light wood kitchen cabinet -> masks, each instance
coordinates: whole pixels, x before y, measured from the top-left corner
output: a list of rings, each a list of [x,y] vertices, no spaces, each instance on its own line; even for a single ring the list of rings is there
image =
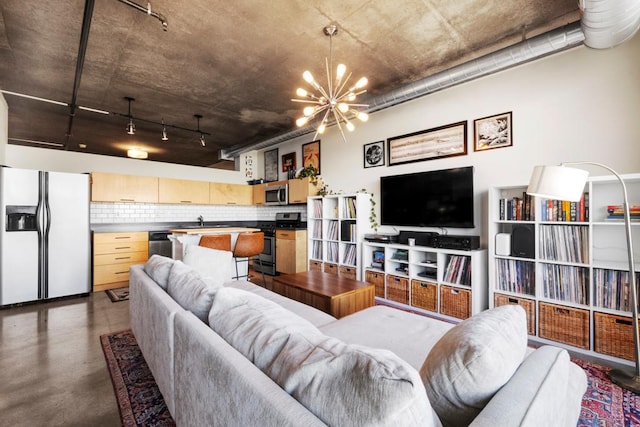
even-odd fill
[[[219,183],[212,182],[209,185],[209,194],[210,204],[219,205],[251,205],[253,202],[253,191],[252,186],[245,184]]]
[[[185,204],[204,205],[209,204],[210,199],[209,194],[209,182],[188,180],[165,178],[159,178],[159,184],[158,199],[159,203],[180,204]]]
[[[315,184],[311,182],[311,177],[299,178],[288,180],[288,200],[289,204],[303,203],[307,203],[307,197],[317,195],[320,187],[320,181]]]
[[[113,174],[107,173],[93,172],[91,175],[91,201],[98,202],[125,202],[158,203],[158,178],[145,176]]]
[[[264,184],[257,184],[252,186],[253,198],[253,205],[265,205],[266,200],[265,199],[265,190],[267,185],[266,183]]]
[[[95,292],[128,286],[130,265],[145,263],[148,258],[148,232],[117,232],[115,233],[94,233],[93,240],[93,291]]]
[[[283,273],[292,274],[307,271],[307,230],[276,230],[276,271]]]

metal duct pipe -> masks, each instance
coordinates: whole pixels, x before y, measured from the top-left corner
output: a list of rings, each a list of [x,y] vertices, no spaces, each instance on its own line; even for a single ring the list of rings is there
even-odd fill
[[[519,65],[580,45],[584,40],[584,35],[580,27],[580,23],[576,22],[511,46],[409,84],[383,95],[367,100],[369,107],[366,112],[371,113],[387,108],[481,77]],[[316,131],[311,125],[307,127],[293,130],[261,142],[249,147],[221,150],[221,158],[231,158],[247,151],[266,148]]]
[[[622,43],[633,37],[640,27],[640,1],[636,0],[580,0],[579,5],[583,13],[581,21],[583,30],[585,37],[585,45],[592,48],[600,49],[604,49],[612,47]]]

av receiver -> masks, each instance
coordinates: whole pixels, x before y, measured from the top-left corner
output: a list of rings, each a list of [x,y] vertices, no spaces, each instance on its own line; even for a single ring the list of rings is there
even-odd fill
[[[480,237],[471,235],[438,235],[432,237],[432,247],[439,248],[459,250],[472,250],[479,249],[480,245]]]

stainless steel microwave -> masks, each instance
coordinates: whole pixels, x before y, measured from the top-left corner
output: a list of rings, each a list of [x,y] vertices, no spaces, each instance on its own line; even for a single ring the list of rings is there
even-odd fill
[[[288,184],[279,184],[281,185],[265,186],[265,205],[288,205]]]

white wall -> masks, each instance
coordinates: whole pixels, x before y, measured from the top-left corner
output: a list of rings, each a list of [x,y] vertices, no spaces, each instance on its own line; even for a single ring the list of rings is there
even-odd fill
[[[352,192],[364,188],[374,193],[379,203],[379,176],[472,165],[475,169],[476,213],[476,230],[448,230],[452,234],[480,234],[486,246],[487,191],[490,186],[527,183],[533,166],[537,164],[555,164],[565,161],[589,160],[607,164],[621,173],[640,172],[640,33],[630,42],[608,50],[596,50],[580,47],[455,87],[372,114],[367,124],[356,122],[356,131],[348,134],[346,144],[334,127],[321,136],[321,175],[332,191]],[[387,167],[363,168],[363,144],[452,123],[468,120],[468,155]],[[509,111],[513,112],[513,147],[474,153],[473,148],[473,119]],[[296,150],[300,166],[301,145],[312,140],[313,134],[279,146],[279,155]],[[593,168],[592,175],[606,175],[606,171]],[[371,82],[375,82],[375,76],[368,76]],[[634,203],[640,202],[636,196]]]

